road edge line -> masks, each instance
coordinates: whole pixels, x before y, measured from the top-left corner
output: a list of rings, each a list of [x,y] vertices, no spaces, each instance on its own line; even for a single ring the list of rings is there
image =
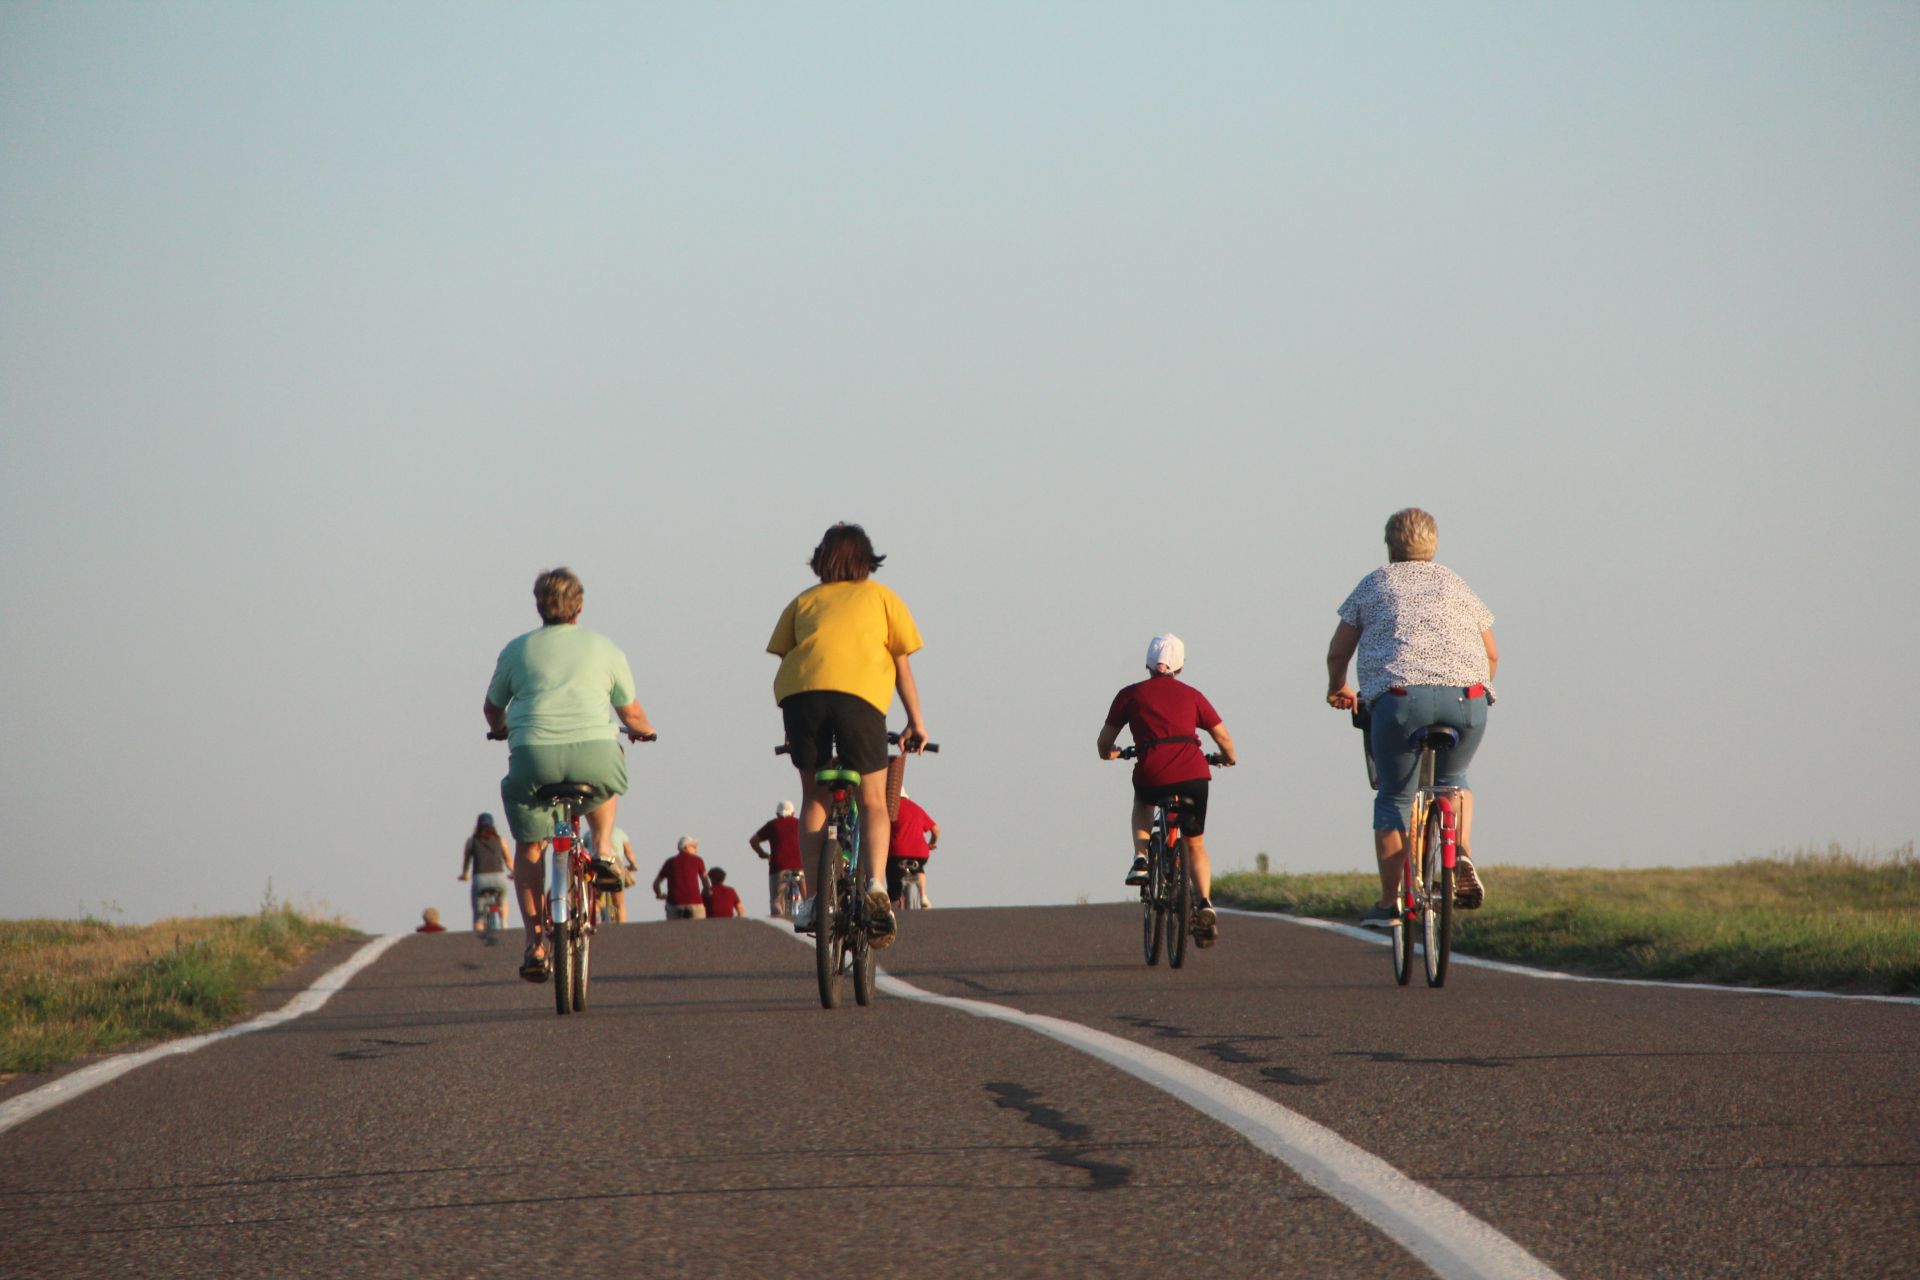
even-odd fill
[[[321,1008],[354,976],[386,951],[409,934],[391,934],[373,938],[345,961],[319,976],[312,984],[279,1008],[233,1026],[156,1045],[141,1051],[117,1055],[89,1065],[0,1103],[0,1134],[159,1058],[194,1052],[217,1041],[272,1027]]]
[[[1545,980],[1633,986],[1676,990],[1913,1005],[1920,1005],[1920,997],[1739,986],[1651,979],[1632,979],[1580,974],[1474,957],[1454,951],[1450,963]],[[1328,931],[1376,945],[1390,945],[1391,938],[1383,931],[1374,931],[1313,917],[1215,905],[1218,913],[1298,925]]]

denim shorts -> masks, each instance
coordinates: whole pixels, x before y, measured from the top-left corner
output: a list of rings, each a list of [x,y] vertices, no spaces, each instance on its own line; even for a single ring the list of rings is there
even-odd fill
[[[1410,824],[1413,798],[1418,786],[1419,734],[1430,725],[1447,725],[1460,731],[1459,745],[1436,753],[1436,784],[1467,787],[1467,768],[1484,735],[1487,721],[1486,695],[1469,698],[1464,687],[1417,685],[1406,689],[1404,697],[1388,693],[1368,702],[1371,713],[1370,745],[1380,783],[1373,802],[1373,830],[1406,832]]]

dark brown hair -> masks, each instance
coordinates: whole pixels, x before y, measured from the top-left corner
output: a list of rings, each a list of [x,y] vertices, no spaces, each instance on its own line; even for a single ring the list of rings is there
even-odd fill
[[[560,567],[541,573],[534,584],[534,595],[539,614],[544,624],[569,623],[576,622],[582,610],[584,595],[583,586],[579,578],[568,568]]]
[[[872,542],[863,528],[857,524],[841,522],[829,528],[812,554],[810,566],[823,583],[864,580],[884,562],[885,557],[874,552]]]

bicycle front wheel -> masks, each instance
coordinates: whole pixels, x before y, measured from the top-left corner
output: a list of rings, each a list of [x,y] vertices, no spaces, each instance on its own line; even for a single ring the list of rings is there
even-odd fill
[[[855,930],[848,944],[853,949],[852,968],[854,993],[858,1005],[864,1007],[871,1005],[875,990],[876,959],[874,951],[863,931]]]
[[[845,944],[845,932],[851,923],[841,898],[848,880],[838,849],[829,847],[825,856],[831,870],[816,887],[815,911],[816,971],[820,1000],[825,1009],[836,1009],[840,1002],[840,976]]]
[[[1442,815],[1436,805],[1428,812],[1424,841],[1425,852],[1423,884],[1426,900],[1422,914],[1425,975],[1429,987],[1441,987],[1445,982],[1450,956],[1455,870],[1443,865],[1443,845]]]
[[[1183,966],[1187,946],[1192,898],[1184,845],[1183,841],[1175,844],[1168,871],[1169,902],[1166,927],[1168,932],[1167,947],[1169,966],[1177,969]]]
[[[1159,962],[1165,934],[1166,908],[1162,877],[1163,839],[1157,830],[1151,838],[1148,854],[1149,877],[1147,885],[1142,888],[1143,945],[1146,963],[1151,966]]]

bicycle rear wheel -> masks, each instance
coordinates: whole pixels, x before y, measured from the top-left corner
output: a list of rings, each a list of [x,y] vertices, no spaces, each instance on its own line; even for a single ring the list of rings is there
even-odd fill
[[[554,923],[549,919],[548,946],[557,1014],[568,1015],[573,1008],[575,954],[567,925]]]
[[[1183,839],[1173,846],[1168,868],[1167,950],[1169,966],[1176,969],[1182,967],[1186,952],[1192,903],[1191,887],[1185,853],[1185,844]]]
[[[1157,829],[1151,836],[1148,854],[1148,883],[1142,889],[1143,944],[1146,964],[1158,965],[1165,933],[1166,908],[1163,875],[1163,836]]]
[[[836,1009],[840,1002],[840,976],[846,940],[846,931],[852,923],[846,912],[842,898],[847,882],[847,876],[839,849],[829,842],[824,860],[829,864],[828,873],[816,887],[815,912],[816,949],[816,972],[821,1002],[825,1009]]]
[[[1410,850],[1397,896],[1400,918],[1391,928],[1391,958],[1395,980],[1399,985],[1406,986],[1410,981],[1412,971],[1413,943],[1411,931],[1418,923],[1412,876],[1413,855]]]
[[[1422,916],[1425,975],[1429,987],[1441,987],[1445,982],[1450,956],[1455,870],[1443,865],[1442,818],[1438,806],[1429,808],[1423,841],[1425,850],[1423,884],[1426,900]]]

